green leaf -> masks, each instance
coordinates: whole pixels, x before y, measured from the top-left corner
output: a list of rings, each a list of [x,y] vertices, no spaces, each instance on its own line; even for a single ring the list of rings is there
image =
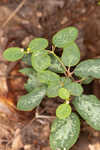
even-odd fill
[[[51,127],[50,142],[50,146],[52,150],[56,150],[58,149],[63,150],[67,149],[65,150],[69,150],[76,142],[78,138],[80,130],[80,121],[78,117],[75,113],[72,113],[68,118],[64,119],[61,119],[63,120],[57,118],[57,119],[54,120],[52,125]]]
[[[13,61],[11,62],[16,61],[20,59],[24,56],[24,49],[16,47],[12,47],[7,49],[6,49],[3,54],[3,57],[9,61]]]
[[[48,97],[57,97],[58,95],[58,91],[62,86],[60,83],[60,82],[56,83],[53,83],[49,85],[47,89],[47,93],[46,93]]]
[[[92,95],[81,95],[83,96],[77,97],[73,100],[73,104],[75,107],[77,111],[81,116],[84,120],[86,120],[87,123],[93,128],[100,131],[100,100],[97,99],[96,96]]]
[[[30,42],[28,47],[30,48],[32,52],[39,50],[41,50],[45,49],[48,45],[48,40],[43,38],[36,38]]]
[[[63,87],[67,84],[71,83],[72,82],[70,78],[61,77],[60,79],[61,80],[55,83],[50,83],[52,84],[48,85],[47,92],[47,96],[50,97],[57,97],[58,95],[58,93],[59,89]]]
[[[79,96],[83,93],[83,89],[81,85],[79,83],[73,82],[67,85],[66,83],[66,86],[64,86],[70,93],[71,95],[75,96]]]
[[[84,61],[83,61],[79,64],[77,66],[74,71],[75,75],[81,77],[87,77],[91,76],[91,77],[99,79],[100,77],[100,59],[89,59]]]
[[[64,88],[66,88],[67,85],[73,82],[72,81],[69,77],[61,77],[61,83]]]
[[[93,77],[87,77],[86,79],[82,81],[82,84],[89,84],[93,81]]]
[[[54,35],[52,41],[55,46],[61,48],[65,47],[68,43],[75,41],[78,35],[78,32],[77,28],[73,27],[68,27],[66,28],[61,30]]]
[[[37,78],[37,74],[35,70],[32,68],[25,68],[21,69],[18,71],[28,76],[29,77],[27,81],[28,82],[24,84],[25,89],[29,92],[31,92],[34,88],[39,87],[42,85]]]
[[[41,86],[42,85],[39,81],[35,75],[30,75],[29,80],[28,78],[27,83],[24,84],[25,89],[29,92],[30,92],[34,89]]]
[[[57,59],[52,55],[50,55],[51,60],[51,64],[48,69],[49,69],[54,72],[59,73],[64,73],[64,69],[63,68]]]
[[[70,96],[70,94],[68,90],[64,88],[60,88],[58,92],[58,96],[63,99],[66,100],[68,100]]]
[[[44,87],[38,87],[40,88],[36,88],[31,92],[30,93],[20,97],[18,102],[17,105],[17,109],[23,111],[29,111],[33,109],[38,106],[41,102],[46,93],[46,88]]]
[[[32,54],[25,54],[23,58],[22,57],[22,62],[23,62],[28,65],[31,66],[32,66],[31,59]]]
[[[61,104],[61,106],[60,104],[56,110],[56,116],[60,119],[64,119],[68,117],[69,117],[69,116],[71,113],[71,106],[68,104]]]
[[[31,58],[32,62],[32,65],[34,69],[38,72],[42,71],[46,69],[51,65],[51,61],[50,57],[47,52],[48,51],[42,50],[44,51],[38,51],[32,54],[32,60]]]
[[[24,69],[20,69],[19,72],[25,75],[29,76],[37,73],[35,71],[33,68],[22,68]]]
[[[75,66],[80,60],[80,52],[78,46],[73,42],[69,44],[64,48],[61,58],[65,66],[72,67],[70,66]]]
[[[38,73],[38,78],[42,84],[43,83],[50,85],[50,84],[59,83],[60,81],[60,76],[53,72],[48,70],[41,72]]]

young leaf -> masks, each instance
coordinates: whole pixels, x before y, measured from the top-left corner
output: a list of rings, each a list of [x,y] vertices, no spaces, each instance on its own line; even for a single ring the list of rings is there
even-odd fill
[[[87,60],[86,60],[77,65],[77,66],[74,71],[75,75],[81,77],[87,77],[91,76],[91,77],[99,79],[100,77],[100,59],[89,59]]]
[[[28,47],[30,48],[32,52],[39,50],[44,50],[48,45],[48,40],[43,38],[36,38],[30,42]]]
[[[51,60],[51,64],[48,69],[54,72],[59,73],[64,73],[64,69],[63,68],[57,59],[52,55],[50,55]]]
[[[65,66],[72,67],[70,66],[75,66],[80,60],[80,52],[78,46],[74,43],[76,42],[73,42],[69,44],[65,47],[64,48],[61,59],[62,59],[63,62]]]
[[[23,62],[28,65],[31,66],[32,66],[31,59],[32,54],[25,54],[23,58],[22,57],[22,62]]]
[[[75,113],[72,113],[68,118],[64,119],[58,119],[58,118],[54,120],[52,125],[51,127],[50,142],[50,146],[52,150],[58,150],[56,149],[65,150],[63,149],[69,150],[76,142],[78,138],[80,130],[80,121],[78,117]]]
[[[44,83],[49,85],[55,83],[59,83],[60,81],[60,76],[53,72],[48,70],[38,73],[38,78],[41,83]]]
[[[24,56],[24,50],[21,48],[16,47],[13,47],[6,49],[3,54],[3,57],[9,61],[13,61],[11,62],[16,61],[20,59]]]
[[[31,57],[32,63],[32,65],[34,69],[38,72],[42,71],[46,69],[51,65],[51,61],[50,57],[47,52],[48,51],[42,50],[44,51],[38,51],[32,54],[32,59]]]
[[[81,116],[84,120],[86,120],[87,123],[93,128],[100,131],[100,100],[97,99],[96,96],[92,95],[81,95],[83,96],[77,97],[73,100],[73,104],[75,107],[77,111]]]
[[[48,97],[57,97],[58,95],[58,91],[62,86],[60,83],[60,82],[56,83],[53,83],[49,85],[48,84],[47,92],[48,93],[46,93]]]
[[[77,28],[73,27],[68,27],[66,28],[61,30],[54,35],[52,41],[55,46],[61,48],[65,47],[68,43],[75,41],[78,35],[78,32]]]
[[[66,100],[68,100],[70,96],[70,94],[68,90],[64,88],[60,88],[58,92],[58,96],[63,99]]]
[[[68,117],[69,117],[69,116],[71,113],[71,106],[68,104],[62,104],[59,106],[58,107],[56,110],[56,116],[60,119],[64,119]]]
[[[20,97],[18,102],[17,105],[17,109],[23,111],[29,111],[33,109],[38,106],[41,102],[46,93],[46,88],[44,87],[38,87],[40,88],[36,88],[31,92],[30,93]]]
[[[75,96],[79,96],[83,93],[83,89],[81,85],[79,83],[73,82],[67,85],[66,83],[66,86],[64,86],[70,93],[71,95]]]

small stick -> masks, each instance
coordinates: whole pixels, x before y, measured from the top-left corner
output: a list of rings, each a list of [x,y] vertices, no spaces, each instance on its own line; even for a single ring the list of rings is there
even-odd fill
[[[4,23],[2,26],[4,28],[9,22],[16,14],[23,6],[27,0],[23,0],[15,10],[8,18]]]

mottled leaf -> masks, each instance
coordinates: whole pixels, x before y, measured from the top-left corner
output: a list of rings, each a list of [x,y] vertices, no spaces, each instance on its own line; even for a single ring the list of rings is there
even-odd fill
[[[29,111],[33,109],[38,106],[41,102],[46,93],[46,88],[44,87],[40,87],[33,90],[33,91],[28,94],[25,95],[20,97],[18,102],[17,105],[17,109],[23,111]]]
[[[63,49],[63,52],[61,58],[65,66],[72,67],[70,66],[75,66],[80,60],[80,52],[78,46],[73,42],[69,44]]]
[[[58,91],[62,86],[60,83],[60,82],[56,83],[53,83],[49,85],[47,89],[47,93],[46,93],[48,97],[57,97],[58,95]]]
[[[3,57],[9,61],[13,61],[11,62],[16,61],[20,59],[24,56],[24,49],[16,47],[12,47],[7,49],[6,49],[3,54]]]
[[[84,61],[83,61],[79,64],[77,66],[74,71],[75,75],[81,77],[87,77],[91,76],[91,77],[99,79],[100,77],[100,59],[89,59]]]
[[[47,52],[48,51],[42,50],[44,51],[38,51],[32,54],[32,59],[31,57],[32,63],[32,65],[34,69],[38,72],[42,71],[46,69],[51,65],[51,61],[50,57]]]
[[[67,85],[73,82],[72,81],[69,77],[61,77],[61,83],[64,88],[66,88]]]
[[[93,128],[100,131],[100,100],[97,99],[96,96],[92,95],[83,95],[79,97],[77,97],[73,100],[73,104],[75,107],[75,108],[77,111],[81,116],[84,120],[86,120],[87,123]]]
[[[52,41],[55,46],[61,48],[65,47],[68,43],[75,41],[78,35],[78,31],[77,28],[73,27],[69,27],[65,28],[56,33],[53,37]]]
[[[51,60],[51,64],[48,69],[49,69],[54,72],[59,73],[64,73],[64,70],[62,66],[56,58],[52,55],[50,55]]]
[[[68,118],[64,119],[58,119],[58,118],[54,120],[52,125],[51,127],[50,142],[50,146],[52,150],[58,150],[56,149],[63,150],[69,150],[76,142],[78,138],[80,130],[80,122],[78,116],[74,113],[72,113]]]
[[[30,76],[27,81],[28,82],[24,84],[25,89],[29,92],[30,92],[34,89],[41,86],[42,85],[39,81],[35,75],[30,75]]]
[[[48,45],[48,40],[43,38],[36,38],[34,39],[30,42],[28,47],[29,47],[32,52],[34,51],[41,50],[45,49]]]
[[[50,84],[59,83],[60,81],[60,76],[53,72],[48,70],[38,73],[38,79],[39,79],[41,83]]]
[[[75,96],[79,96],[83,93],[83,89],[81,85],[79,83],[73,82],[69,84],[66,84],[66,86],[64,86],[70,93],[71,95]]]

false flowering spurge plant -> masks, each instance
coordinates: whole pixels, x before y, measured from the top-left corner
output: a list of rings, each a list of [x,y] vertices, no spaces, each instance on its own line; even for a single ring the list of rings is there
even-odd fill
[[[41,102],[45,95],[52,98],[59,96],[62,100],[62,104],[57,107],[56,112],[56,118],[53,122],[51,129],[50,140],[50,145],[52,150],[69,150],[72,146],[77,140],[79,135],[80,129],[80,122],[79,118],[75,112],[72,112],[71,105],[72,104],[83,119],[93,128],[100,131],[100,102],[95,95],[87,95],[83,94],[83,89],[82,84],[89,84],[94,79],[100,79],[100,59],[90,59],[80,62],[80,52],[78,47],[75,41],[78,35],[78,30],[74,27],[69,27],[60,31],[53,36],[52,43],[53,43],[52,50],[47,49],[48,45],[48,41],[43,38],[38,38],[34,39],[29,43],[28,48],[24,50],[24,49],[16,47],[12,47],[5,50],[3,54],[4,58],[10,61],[16,61],[20,59],[30,67],[22,69],[19,71],[29,77],[26,84],[25,83],[25,88],[29,93],[20,97],[17,104],[17,108],[22,111],[29,111],[37,107]],[[61,57],[57,56],[56,52],[57,48],[61,48],[62,52]]]

